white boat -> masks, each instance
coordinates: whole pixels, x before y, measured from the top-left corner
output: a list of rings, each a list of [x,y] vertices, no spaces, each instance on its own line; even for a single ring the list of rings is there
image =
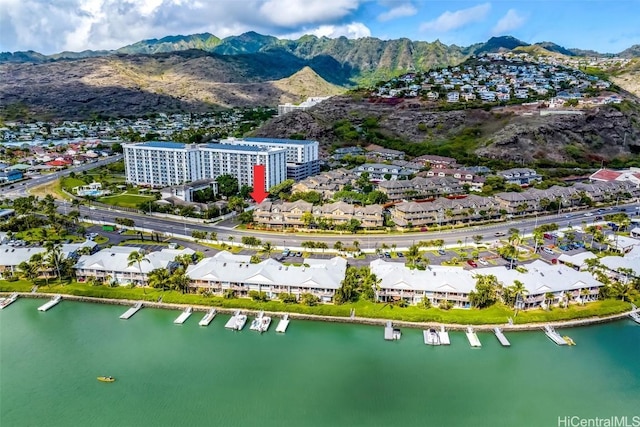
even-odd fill
[[[18,296],[18,294],[17,293],[13,293],[8,297],[0,299],[0,309],[4,309],[17,300]]]
[[[481,343],[474,330],[473,327],[469,326],[468,325],[466,335],[469,342],[472,347],[481,347]]]
[[[392,323],[391,321],[387,321],[384,332],[384,339],[387,340],[399,340],[401,337],[401,333],[400,329],[394,328],[393,329]]]
[[[262,318],[265,312],[261,311],[260,311],[251,323],[250,328],[250,330],[259,331],[260,331],[262,322]]]
[[[192,307],[188,307],[174,320],[174,324],[183,324],[191,315],[193,311]]]
[[[235,325],[234,330],[241,331],[244,327],[247,321],[247,316],[243,314],[238,314],[235,318]]]
[[[201,326],[208,326],[214,318],[216,316],[217,312],[215,308],[211,308],[199,322],[200,327]]]
[[[555,331],[553,327],[549,325],[545,325],[544,328],[545,335],[558,345],[566,345],[568,344],[566,340],[559,334]]]
[[[263,316],[261,320],[260,328],[260,332],[262,333],[267,331],[268,330],[272,320],[270,316]]]
[[[427,345],[432,345],[436,346],[437,345],[441,345],[439,333],[434,329],[430,329],[428,330],[423,330],[424,343]]]

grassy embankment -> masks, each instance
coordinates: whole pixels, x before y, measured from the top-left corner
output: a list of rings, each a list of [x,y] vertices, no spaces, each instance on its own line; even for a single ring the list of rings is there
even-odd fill
[[[286,304],[279,301],[260,302],[242,298],[229,299],[193,294],[185,294],[175,291],[165,291],[150,288],[144,289],[139,288],[95,286],[73,282],[65,284],[60,284],[54,280],[47,286],[42,282],[37,292],[67,294],[71,295],[102,298],[156,301],[162,296],[163,303],[186,304],[278,312],[285,312],[337,317],[349,317],[351,309],[355,309],[357,317],[387,319],[403,321],[424,322],[436,322],[456,324],[505,324],[508,317],[513,317],[513,310],[501,305],[497,305],[483,310],[443,310],[436,308],[424,309],[416,306],[402,307],[365,301],[341,305],[323,305],[309,306],[298,304]],[[517,324],[550,322],[577,319],[621,313],[630,309],[630,304],[619,300],[605,300],[583,305],[571,305],[568,309],[557,308],[547,311],[539,309],[519,312],[513,321]],[[0,281],[0,292],[29,292],[33,285],[29,282],[22,280],[13,282]]]

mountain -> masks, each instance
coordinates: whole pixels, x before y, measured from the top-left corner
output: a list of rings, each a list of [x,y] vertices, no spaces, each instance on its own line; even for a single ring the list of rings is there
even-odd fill
[[[534,44],[548,51],[558,53],[567,56],[576,56],[576,54],[572,51],[552,42],[540,42]]]
[[[506,108],[489,111],[482,109],[472,109],[449,111],[432,111],[416,100],[398,104],[374,103],[355,95],[333,96],[308,111],[297,111],[272,119],[254,132],[257,137],[281,137],[296,134],[320,141],[322,151],[326,153],[331,146],[340,146],[373,143],[389,148],[400,149],[411,155],[436,154],[474,161],[478,157],[529,164],[539,161],[568,162],[577,161],[586,162],[640,154],[640,105],[631,102],[623,108],[608,106],[586,111],[581,115],[527,115],[515,114]],[[365,128],[371,129],[363,134]]]
[[[185,50],[198,49],[206,51],[210,51],[218,45],[219,45],[221,40],[217,37],[209,33],[196,34],[185,36],[180,35],[174,36],[169,36],[159,39],[153,39],[145,40],[126,46],[119,48],[114,52],[129,54],[147,54],[162,53]]]
[[[477,54],[482,53],[493,53],[495,52],[512,50],[518,47],[523,46],[527,46],[530,45],[510,36],[502,36],[498,37],[492,37],[485,43],[483,44],[473,52]]]
[[[618,56],[620,56],[624,58],[629,58],[640,57],[640,44],[638,44],[630,47],[619,53]]]

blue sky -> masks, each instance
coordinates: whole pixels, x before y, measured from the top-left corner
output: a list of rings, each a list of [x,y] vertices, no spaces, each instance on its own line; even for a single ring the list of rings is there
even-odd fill
[[[77,51],[88,49],[114,49],[140,40],[170,35],[208,32],[223,37],[250,31],[281,37],[296,38],[304,34],[333,37],[342,36],[353,38],[370,36],[386,39],[405,37],[414,40],[439,41],[463,46],[484,41],[495,35],[512,35],[526,42],[552,41],[569,48],[574,47],[616,53],[640,42],[640,0],[591,1],[587,0],[522,1],[354,0],[0,0],[0,51],[34,50],[47,54],[68,50]]]

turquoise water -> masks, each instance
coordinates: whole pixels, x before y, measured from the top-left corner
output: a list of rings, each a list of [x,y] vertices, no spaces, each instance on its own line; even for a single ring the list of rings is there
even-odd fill
[[[144,309],[126,322],[117,318],[127,307],[89,304],[64,301],[46,313],[35,310],[44,301],[21,299],[0,313],[0,426],[10,426],[458,426],[558,426],[558,416],[603,417],[640,415],[640,326],[626,320],[610,324],[559,331],[575,339],[577,347],[557,347],[540,332],[506,333],[513,347],[503,349],[491,333],[479,333],[482,349],[471,349],[463,333],[451,332],[451,347],[427,347],[422,342],[422,331],[405,329],[399,342],[384,342],[382,327],[334,324],[293,320],[286,335],[275,334],[276,319],[267,333],[260,335],[248,329],[236,333],[223,328],[228,316],[218,315],[208,328],[197,324],[203,313],[196,313],[182,326],[172,324],[179,311]],[[112,375],[118,380],[110,385],[95,380],[101,375]]]

